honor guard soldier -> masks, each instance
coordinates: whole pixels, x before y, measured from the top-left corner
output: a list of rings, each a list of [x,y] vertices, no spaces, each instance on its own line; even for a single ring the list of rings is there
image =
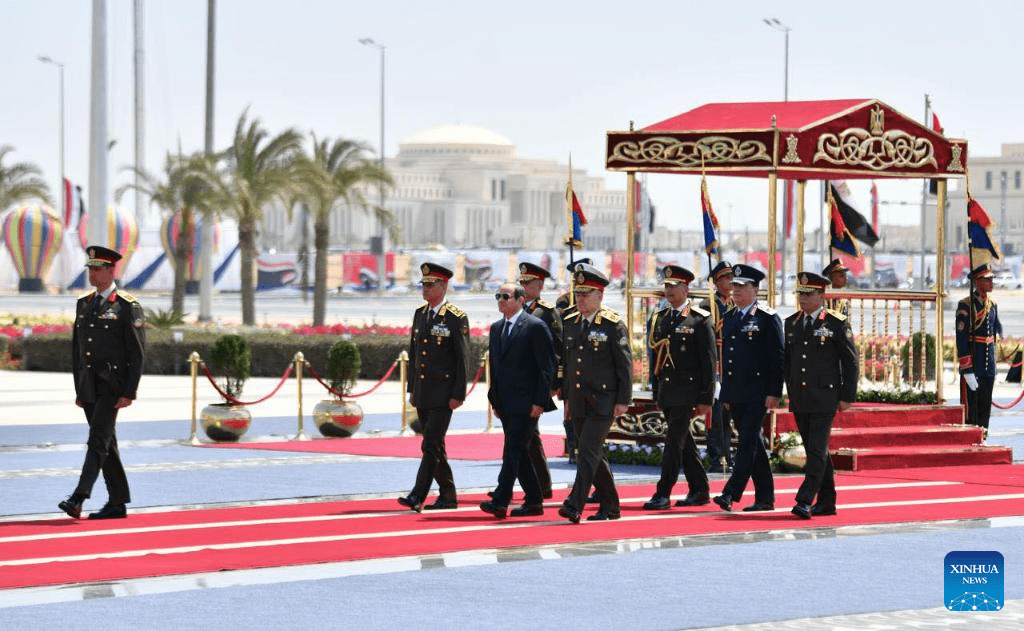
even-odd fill
[[[726,473],[730,471],[733,463],[731,443],[732,434],[730,414],[722,406],[720,399],[716,395],[712,408],[710,420],[706,428],[707,453],[709,462],[708,473]],[[712,313],[712,321],[715,329],[718,357],[721,358],[721,332],[724,315],[734,306],[731,295],[732,280],[734,276],[731,263],[723,259],[712,269],[709,278],[714,287],[714,306],[709,298],[702,300],[699,306],[703,309]],[[720,389],[720,366],[716,364],[716,391]]]
[[[1002,337],[1002,328],[996,304],[989,296],[993,288],[993,270],[988,263],[975,267],[971,273],[975,296],[962,298],[958,304],[955,318],[957,355],[961,376],[961,400],[966,401],[968,423],[982,427],[988,430],[996,368],[996,336]]]
[[[725,511],[732,511],[732,504],[741,498],[749,480],[754,479],[755,503],[745,507],[744,511],[774,511],[774,482],[763,438],[762,424],[767,408],[777,408],[782,394],[784,356],[782,322],[774,310],[757,302],[758,283],[766,276],[761,271],[747,265],[738,264],[733,267],[732,295],[735,306],[725,316],[723,326],[722,374],[721,401],[731,413],[739,434],[739,444],[735,455],[733,471],[721,495],[713,499]]]
[[[848,275],[849,269],[842,263],[841,259],[837,258],[831,261],[824,269],[821,275],[827,279],[833,289],[841,289],[846,287],[848,283]],[[849,300],[844,298],[826,298],[826,308],[839,313],[848,318],[850,309]]]
[[[447,459],[445,441],[453,410],[461,406],[466,396],[469,347],[469,321],[464,311],[446,300],[447,285],[454,272],[432,261],[421,264],[422,295],[426,303],[416,310],[413,320],[409,353],[411,370],[407,387],[422,427],[422,456],[414,487],[408,495],[398,499],[399,503],[415,511],[457,508],[457,498],[452,471]],[[435,479],[439,488],[439,499],[424,508],[423,503]]]
[[[75,379],[76,405],[82,407],[89,425],[87,450],[78,485],[72,495],[57,505],[72,518],[80,518],[83,501],[90,497],[95,482],[102,471],[109,498],[101,510],[89,515],[90,519],[126,518],[126,504],[130,502],[130,491],[118,447],[116,435],[116,418],[119,410],[130,405],[136,397],[144,360],[145,325],[143,308],[133,296],[118,289],[114,282],[115,264],[123,257],[118,252],[101,246],[89,246],[87,263],[89,281],[96,289],[78,300],[72,338],[72,371]]]
[[[652,318],[649,346],[654,353],[651,381],[655,399],[665,416],[667,427],[661,473],[654,496],[643,507],[648,510],[669,509],[671,489],[677,481],[682,466],[688,487],[688,495],[680,502],[680,506],[698,506],[710,503],[709,484],[690,427],[692,418],[696,415],[707,416],[711,411],[715,388],[717,356],[711,313],[688,301],[689,284],[695,277],[691,271],[676,265],[668,265],[663,269],[664,291],[668,305]]]
[[[546,279],[552,276],[548,270],[538,265],[523,261],[519,266],[519,283],[525,294],[524,311],[542,320],[547,326],[552,337],[555,353],[555,365],[560,367],[560,358],[562,351],[562,325],[561,318],[554,305],[543,300],[540,297]],[[544,498],[549,499],[553,496],[551,477],[538,425],[527,446],[528,454],[541,485]],[[554,392],[559,390],[563,375],[556,370],[550,390]],[[563,426],[568,436],[571,431],[571,421],[563,418]]]
[[[588,264],[577,264],[574,278],[576,310],[563,319],[564,353],[562,360],[564,377],[562,392],[572,418],[578,444],[577,471],[572,491],[559,510],[560,516],[578,524],[591,486],[596,486],[600,507],[597,513],[588,517],[589,521],[618,519],[620,515],[619,497],[604,452],[604,443],[615,417],[626,413],[632,397],[632,359],[629,336],[624,322],[618,314],[602,306],[604,291],[610,280],[599,270]]]
[[[825,277],[811,272],[800,272],[797,276],[798,311],[787,318],[784,327],[786,341],[784,367],[790,410],[794,415],[806,454],[805,477],[796,495],[796,504],[791,512],[802,519],[836,514],[836,493],[833,469],[829,455],[829,438],[836,411],[848,409],[856,399],[858,373],[858,357],[848,319],[841,314],[824,308],[825,289],[829,282]]]

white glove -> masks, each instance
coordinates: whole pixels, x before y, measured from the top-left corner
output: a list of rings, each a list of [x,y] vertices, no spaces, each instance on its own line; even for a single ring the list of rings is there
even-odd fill
[[[978,388],[978,381],[976,375],[973,373],[968,373],[963,375],[966,384],[971,391],[976,391]]]
[[[721,383],[716,381],[715,384],[714,393],[713,397],[715,401],[719,400],[720,396],[721,388]]]

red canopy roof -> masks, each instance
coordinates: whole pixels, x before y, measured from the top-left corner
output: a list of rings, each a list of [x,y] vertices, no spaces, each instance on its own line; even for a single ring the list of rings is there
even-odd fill
[[[772,172],[785,179],[877,178],[882,177],[963,177],[966,160],[966,141],[949,139],[875,99],[846,99],[838,100],[707,104],[636,131],[608,132],[606,163],[608,170],[689,173],[754,177],[766,177]]]

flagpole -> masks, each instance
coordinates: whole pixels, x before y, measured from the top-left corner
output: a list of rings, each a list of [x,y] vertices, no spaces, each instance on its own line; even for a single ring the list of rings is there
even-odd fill
[[[973,329],[975,325],[976,312],[975,305],[975,280],[973,274],[974,267],[973,244],[970,227],[970,207],[971,195],[969,179],[969,170],[965,169],[965,185],[967,196],[967,229],[969,264],[969,294],[968,298],[969,308],[969,320],[967,328],[968,346],[972,364],[975,356],[975,343]],[[969,412],[976,412],[976,406],[967,406],[967,388],[961,372],[960,387],[961,405],[966,406]],[[969,421],[972,425],[976,424],[976,418],[970,418]]]
[[[926,211],[928,191],[928,180],[924,179],[922,183],[921,214],[920,257],[920,272],[915,280],[915,288],[924,290],[925,251],[926,243]],[[930,98],[928,94],[925,94],[925,107],[924,124],[928,125],[930,109]]]
[[[572,159],[569,153],[568,186],[566,193],[566,199],[568,215],[568,235],[566,242],[569,248],[569,270],[568,301],[570,306],[574,306],[574,280],[575,276],[573,269],[575,266],[574,253],[575,239],[573,199],[574,191],[572,181]]]

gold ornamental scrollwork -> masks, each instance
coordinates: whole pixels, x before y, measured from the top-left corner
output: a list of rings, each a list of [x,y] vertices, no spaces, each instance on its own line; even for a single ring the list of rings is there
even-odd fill
[[[812,161],[816,163],[820,160],[836,165],[859,166],[878,171],[893,169],[919,168],[930,165],[934,168],[938,167],[932,142],[924,137],[917,137],[899,129],[884,131],[884,111],[880,106],[876,106],[870,116],[870,132],[862,128],[849,128],[837,134],[831,133],[821,134],[818,139],[817,150]]]
[[[655,163],[681,167],[699,167],[703,164],[716,164],[762,162],[772,164],[766,143],[754,140],[745,140],[724,136],[707,136],[695,141],[684,141],[668,136],[656,136],[637,141],[623,141],[614,146],[611,153],[610,160],[632,163]]]
[[[638,414],[630,413],[616,417],[613,421],[610,433],[618,433],[634,439],[646,438],[650,439],[659,438],[663,439],[667,432],[667,422],[661,410],[653,410]]]
[[[785,164],[792,164],[799,163],[800,159],[797,152],[798,138],[795,134],[789,134],[786,138],[787,151],[782,161]]]

